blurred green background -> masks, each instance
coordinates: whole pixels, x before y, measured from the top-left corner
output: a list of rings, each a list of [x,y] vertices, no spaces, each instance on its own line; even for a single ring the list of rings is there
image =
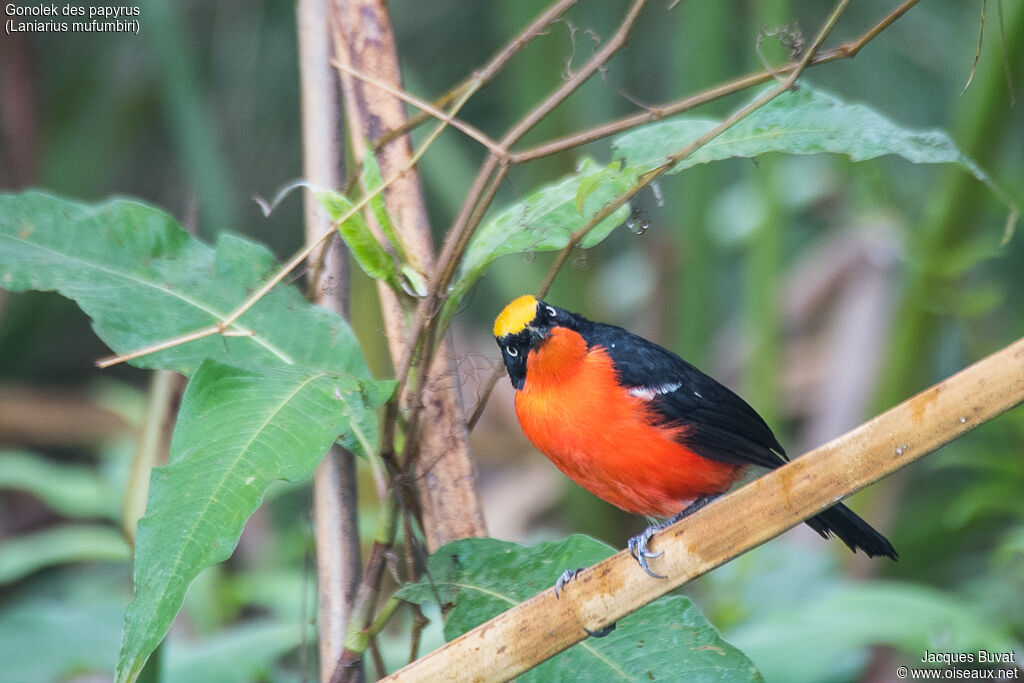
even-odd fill
[[[561,306],[628,327],[669,347],[743,394],[769,420],[792,455],[812,447],[1024,334],[1024,243],[1018,235],[1001,244],[1007,209],[984,186],[958,168],[919,166],[891,158],[856,164],[843,157],[766,157],[688,169],[636,198],[641,234],[622,229],[595,249],[576,253],[547,298]],[[88,201],[126,194],[162,207],[208,240],[227,229],[266,243],[283,259],[301,243],[301,203],[295,194],[266,219],[251,196],[270,197],[301,173],[295,20],[293,3],[140,0],[141,34],[16,33],[0,35],[0,185],[5,191],[36,187]],[[748,653],[770,681],[884,681],[923,648],[1014,647],[1024,636],[1024,416],[1017,409],[854,498],[854,507],[889,536],[901,555],[899,563],[870,562],[797,530],[684,588],[730,641]],[[125,367],[99,372],[92,361],[107,353],[76,306],[54,294],[0,294],[0,681],[102,680],[114,666],[128,585],[127,549],[117,533],[122,483],[146,402],[147,373]],[[1020,3],[928,0],[917,6],[852,59],[811,69],[805,81],[871,107],[907,128],[942,128],[1014,198],[1024,198],[1024,12]],[[204,574],[194,586],[165,658],[169,680],[314,680],[316,664],[308,484],[277,488],[250,523],[233,560]],[[524,140],[528,146],[692,93],[762,67],[757,52],[776,65],[784,54],[774,33],[810,40],[832,5],[818,2],[685,0],[651,3],[615,60]],[[582,531],[618,546],[644,526],[571,485],[523,440],[511,412],[511,390],[503,380],[471,439],[492,535],[526,542]],[[390,2],[408,91],[430,100],[483,63],[546,5],[535,1],[430,2]],[[496,138],[612,35],[626,4],[586,1],[532,44],[462,111],[461,117]],[[525,254],[500,260],[476,288],[455,321],[455,364],[469,411],[498,358],[489,335],[492,318],[514,295],[537,289],[553,257]],[[436,234],[449,226],[484,155],[477,143],[449,130],[420,165]],[[515,168],[500,192],[496,207],[570,170],[583,153],[608,161],[607,143]],[[387,376],[389,365],[372,283],[356,278],[352,319],[374,369]],[[853,2],[826,46],[855,38],[890,11],[895,2]],[[750,96],[743,93],[695,112],[722,117]],[[396,632],[385,647],[398,663],[406,646]],[[972,79],[984,11],[984,40]]]

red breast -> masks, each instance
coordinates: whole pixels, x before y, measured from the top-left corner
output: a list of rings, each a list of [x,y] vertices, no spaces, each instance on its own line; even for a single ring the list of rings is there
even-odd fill
[[[740,475],[743,467],[706,459],[682,444],[689,428],[658,425],[648,401],[630,393],[619,384],[611,358],[602,347],[589,348],[579,333],[564,327],[553,327],[548,338],[528,354],[525,385],[515,396],[516,413],[527,438],[570,478],[599,497],[631,513],[669,517],[700,496],[725,492]]]

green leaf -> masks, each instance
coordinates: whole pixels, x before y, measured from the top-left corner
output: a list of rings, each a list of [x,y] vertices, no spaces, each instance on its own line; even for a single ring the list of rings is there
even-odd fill
[[[298,480],[310,474],[336,436],[349,430],[354,418],[369,408],[375,408],[393,391],[393,382],[364,380],[326,371],[289,368],[252,369],[208,360],[201,365],[186,388],[173,437],[169,464],[153,471],[147,513],[138,524],[134,573],[135,594],[128,610],[118,669],[118,681],[134,680],[153,649],[161,642],[181,605],[187,586],[203,568],[227,558],[235,547],[246,520],[259,505],[268,486],[277,479]]]
[[[0,451],[0,489],[12,489],[27,492],[63,515],[75,517],[100,517],[117,520],[120,515],[120,501],[96,468],[56,463],[31,453],[20,451]]]
[[[426,277],[412,266],[408,264],[403,264],[401,268],[401,272],[403,279],[403,287],[410,295],[419,298],[426,296],[428,289]]]
[[[117,353],[124,353],[216,324],[270,277],[275,267],[272,255],[263,247],[232,235],[222,234],[215,250],[190,236],[166,213],[137,202],[118,199],[91,206],[38,192],[0,195],[0,286],[13,291],[54,290],[75,301],[90,318],[97,335]],[[232,329],[252,331],[245,336],[210,336],[136,359],[132,363],[141,367],[159,367],[191,374],[205,358],[244,358],[253,362],[294,363],[360,376],[369,375],[353,332],[338,315],[306,302],[295,288],[278,286],[246,313]]]
[[[408,262],[408,252],[403,241],[395,229],[394,224],[386,208],[383,193],[378,193],[369,200],[370,209],[382,232],[398,256],[400,261],[404,263]],[[373,153],[371,144],[367,144],[365,156],[362,165],[362,179],[364,190],[367,194],[371,194],[379,188],[383,183],[379,166]]]
[[[840,153],[857,162],[894,153],[913,163],[954,163],[963,167],[986,185],[1014,211],[1014,205],[978,165],[960,151],[944,131],[915,131],[904,128],[867,106],[860,104],[847,104],[837,97],[803,83],[797,90],[784,93],[680,161],[669,173],[674,173],[696,165],[734,157],[753,157],[770,152],[794,154]],[[624,155],[630,165],[648,171],[664,163],[667,158],[718,124],[717,120],[682,116],[644,126],[613,140],[616,157]]]
[[[400,266],[397,273],[401,276],[400,288],[412,297],[421,298],[427,294],[427,285],[422,266],[415,257],[415,253],[408,248],[387,211],[383,193],[377,193],[369,198],[369,206],[378,225],[396,255]],[[361,176],[364,190],[367,194],[371,194],[381,186],[383,182],[378,164],[369,144],[366,145],[366,155],[363,160]]]
[[[109,680],[111,663],[116,657],[121,624],[128,598],[124,570],[110,571],[109,566],[91,565],[47,571],[19,585],[19,590],[9,593],[0,612],[0,658],[3,680],[43,683],[63,683],[74,680],[86,680],[89,673],[95,673],[97,680]]]
[[[372,278],[384,281],[396,291],[401,291],[401,286],[398,281],[395,260],[391,254],[387,252],[370,230],[360,211],[355,211],[344,221],[338,223],[338,231],[345,243],[364,272]],[[326,210],[332,221],[337,222],[351,211],[354,205],[344,194],[331,191],[321,191],[316,194],[317,199]]]
[[[581,163],[577,172],[542,187],[523,199],[501,210],[483,223],[475,233],[464,255],[446,306],[446,317],[455,311],[462,297],[479,278],[488,264],[499,257],[507,254],[564,249],[573,233],[579,230],[610,202],[626,193],[635,184],[636,176],[632,168],[622,169],[617,161],[603,167],[587,157]],[[629,216],[630,207],[627,203],[617,209],[587,233],[579,246],[589,248],[599,243]]]
[[[180,606],[185,589],[201,569],[230,555],[246,520],[258,506],[270,481],[307,477],[335,438],[358,453],[378,449],[376,408],[389,397],[395,383],[372,381],[353,333],[338,315],[307,303],[294,287],[276,287],[246,312],[230,336],[205,338],[143,357],[134,364],[176,370],[194,376],[183,399],[169,465],[154,472],[147,517],[140,522],[135,560],[137,590],[126,619],[119,670],[122,680],[133,678],[164,635]],[[75,300],[92,319],[96,333],[120,354],[213,325],[250,296],[276,269],[271,255],[264,247],[225,234],[215,250],[190,237],[167,214],[136,202],[116,200],[90,206],[35,192],[0,196],[0,285],[16,291],[31,289],[56,290]]]
[[[286,621],[262,620],[240,625],[227,632],[205,637],[197,642],[180,643],[172,640],[168,646],[166,670],[162,680],[173,681],[187,681],[191,683],[221,683],[225,681],[247,681],[278,680],[269,675],[276,660],[295,649],[305,641],[302,620]]]
[[[587,198],[597,190],[604,182],[618,173],[621,167],[621,163],[618,160],[608,166],[590,175],[584,177],[578,188],[576,198],[576,208],[577,212],[583,215],[585,202]]]
[[[123,536],[115,529],[104,526],[82,525],[67,525],[6,539],[0,545],[0,585],[15,582],[36,571],[53,565],[85,561],[110,561],[127,562],[129,558],[129,548]]]
[[[1018,646],[1007,633],[991,626],[987,615],[945,592],[909,583],[876,581],[869,584],[850,584],[834,590],[829,595],[808,601],[794,609],[772,612],[769,617],[735,631],[730,636],[757,664],[768,680],[784,680],[793,683],[816,683],[827,679],[836,662],[853,649],[873,645],[887,645],[901,649],[919,660],[924,649],[943,652],[1012,651]]]
[[[586,681],[761,681],[749,659],[723,640],[688,599],[676,596],[659,599],[619,622],[617,629],[604,638],[586,640],[522,675],[516,680],[537,682],[561,680]],[[402,587],[398,596],[415,603],[433,602],[438,594],[443,602],[454,603],[445,626],[445,636],[450,640],[552,585],[564,569],[594,564],[615,552],[608,546],[586,536],[574,535],[562,541],[542,543],[527,547],[491,539],[466,539],[445,545],[431,556],[428,567],[429,579]]]

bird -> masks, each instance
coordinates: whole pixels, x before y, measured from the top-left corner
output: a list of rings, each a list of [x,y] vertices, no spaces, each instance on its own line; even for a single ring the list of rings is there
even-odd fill
[[[672,352],[621,327],[592,321],[527,294],[512,300],[495,319],[493,333],[515,393],[515,412],[526,438],[572,480],[600,498],[625,511],[659,520],[628,541],[627,548],[643,570],[652,577],[665,578],[651,570],[648,560],[662,554],[649,551],[648,544],[654,534],[726,493],[750,468],[775,469],[788,462],[787,454],[763,418],[741,397]],[[870,557],[899,557],[889,541],[846,506],[838,502],[805,522],[823,537],[837,536],[853,551],[861,550]],[[556,595],[579,571],[566,570],[555,585]]]

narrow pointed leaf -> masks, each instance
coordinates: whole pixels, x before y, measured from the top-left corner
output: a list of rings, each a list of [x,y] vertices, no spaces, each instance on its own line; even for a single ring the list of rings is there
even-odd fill
[[[517,681],[537,682],[562,680],[603,682],[608,681],[761,681],[761,677],[747,657],[723,640],[687,598],[676,596],[659,599],[618,623],[617,629],[604,638],[586,640],[520,676]],[[438,594],[443,602],[454,603],[445,625],[445,637],[450,640],[553,585],[564,569],[590,565],[614,553],[610,547],[588,537],[573,535],[563,541],[542,543],[528,547],[491,539],[466,539],[445,545],[429,558],[429,579],[402,587],[399,597],[419,604],[435,601]]]
[[[402,262],[407,262],[409,254],[388,213],[382,193],[378,193],[370,199],[369,204],[371,211],[381,230]],[[378,189],[383,183],[379,166],[372,151],[372,146],[368,144],[362,166],[362,176],[364,191],[369,194]]]
[[[169,463],[153,471],[147,512],[138,525],[134,574],[135,593],[128,609],[117,680],[134,681],[150,653],[164,637],[181,605],[187,586],[203,568],[227,558],[235,548],[245,522],[260,503],[268,486],[277,479],[297,480],[308,476],[337,435],[346,431],[355,414],[385,399],[394,383],[363,380],[317,370],[246,368],[208,360],[201,365],[186,389],[173,438]]]
[[[338,223],[338,231],[356,261],[367,275],[375,279],[384,281],[396,291],[400,291],[395,260],[384,248],[370,230],[361,212],[357,211]],[[317,192],[317,199],[326,210],[332,221],[338,222],[343,217],[350,213],[354,205],[344,194],[331,191]]]

